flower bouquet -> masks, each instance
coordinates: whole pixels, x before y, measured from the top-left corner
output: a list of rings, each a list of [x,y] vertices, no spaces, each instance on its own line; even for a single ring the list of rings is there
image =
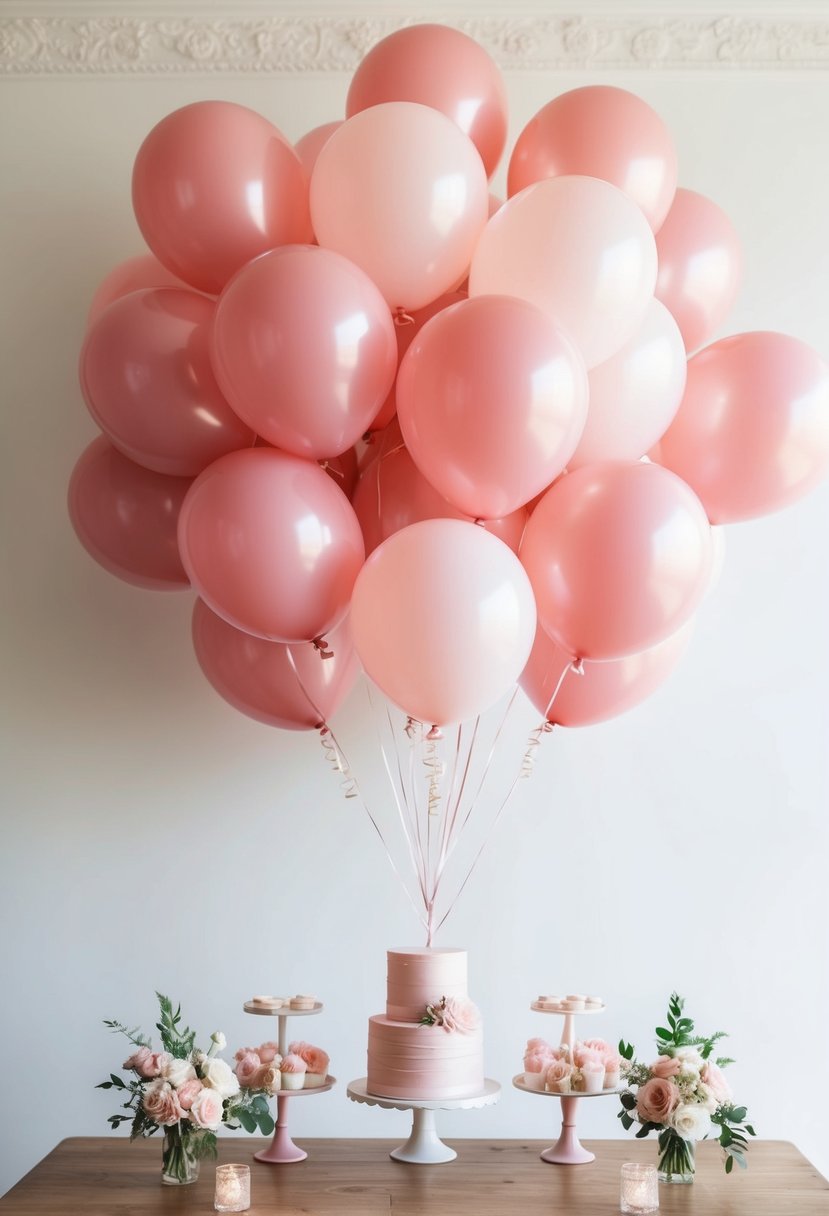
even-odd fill
[[[157,993],[161,1017],[157,1025],[163,1050],[154,1052],[150,1041],[138,1028],[130,1029],[118,1021],[103,1022],[111,1030],[125,1035],[136,1049],[121,1066],[132,1074],[125,1080],[114,1072],[96,1088],[117,1090],[126,1100],[121,1105],[129,1113],[112,1115],[107,1119],[114,1131],[123,1122],[131,1122],[130,1138],[147,1137],[162,1128],[164,1132],[162,1175],[163,1183],[180,1184],[196,1181],[200,1159],[216,1156],[216,1131],[222,1125],[270,1134],[275,1127],[265,1095],[240,1092],[239,1082],[228,1064],[216,1054],[227,1045],[223,1032],[213,1032],[207,1053],[195,1048],[195,1032],[181,1025],[180,1006],[174,1010],[169,998]]]
[[[629,1087],[621,1096],[622,1109],[618,1116],[626,1130],[638,1122],[637,1138],[645,1137],[652,1131],[658,1131],[659,1179],[668,1182],[693,1182],[695,1169],[695,1143],[715,1133],[724,1152],[725,1171],[731,1173],[735,1161],[745,1169],[746,1134],[755,1136],[754,1128],[745,1123],[747,1108],[734,1105],[731,1089],[721,1070],[733,1061],[725,1057],[712,1058],[714,1047],[726,1034],[719,1031],[709,1037],[694,1035],[694,1022],[683,1014],[684,1000],[675,993],[670,998],[666,1027],[657,1027],[655,1032],[659,1055],[649,1066],[635,1060],[633,1046],[620,1041],[619,1051],[623,1059],[622,1072]]]

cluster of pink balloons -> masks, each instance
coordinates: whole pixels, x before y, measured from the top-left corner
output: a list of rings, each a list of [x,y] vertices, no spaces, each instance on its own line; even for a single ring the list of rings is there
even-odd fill
[[[809,490],[829,467],[829,367],[796,338],[759,331],[710,342],[736,297],[742,256],[734,228],[715,202],[677,185],[677,153],[666,125],[645,101],[619,88],[587,86],[557,96],[529,121],[512,149],[503,204],[488,191],[507,136],[507,98],[500,72],[484,49],[457,29],[420,24],[386,37],[361,62],[348,91],[344,118],[309,132],[294,147],[268,119],[238,104],[198,101],[169,115],[148,134],[135,159],[134,212],[150,252],[116,267],[95,293],[80,362],[82,394],[101,432],[76,464],[68,493],[72,524],[93,558],[120,578],[153,589],[192,587],[197,593],[192,634],[198,661],[224,699],[258,720],[291,730],[319,728],[347,695],[360,665],[393,702],[418,721],[436,725],[477,715],[519,680],[538,710],[557,724],[582,725],[617,714],[654,691],[682,654],[714,564],[711,527],[776,510]],[[580,659],[584,675],[560,679]]]

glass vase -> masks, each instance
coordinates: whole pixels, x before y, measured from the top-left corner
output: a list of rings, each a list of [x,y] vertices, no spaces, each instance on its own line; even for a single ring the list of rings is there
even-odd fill
[[[199,1161],[195,1155],[187,1133],[182,1134],[179,1124],[164,1128],[162,1166],[162,1183],[168,1185],[187,1185],[195,1182],[199,1174]]]
[[[658,1167],[658,1181],[673,1184],[690,1184],[694,1182],[695,1174],[695,1142],[685,1140],[672,1130],[664,1130],[658,1137],[659,1156]]]

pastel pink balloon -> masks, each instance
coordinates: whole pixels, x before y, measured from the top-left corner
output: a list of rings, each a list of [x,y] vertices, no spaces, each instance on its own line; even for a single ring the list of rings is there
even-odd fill
[[[482,162],[472,142],[442,112],[411,102],[391,102],[369,108],[348,119],[331,137],[320,152],[312,175],[310,196],[313,227],[320,245],[337,251],[361,267],[377,285],[392,309],[418,310],[452,288],[463,278],[488,215],[488,191]]]
[[[330,136],[335,131],[342,125],[342,120],[338,120],[315,127],[298,140],[294,147],[309,180],[320,151]]]
[[[73,469],[68,492],[68,506],[71,523],[83,546],[99,565],[127,583],[152,590],[175,590],[189,587],[189,582],[179,555],[176,534],[179,511],[192,481],[182,477],[168,477],[137,465],[118,452],[104,436],[98,436],[84,451]]]
[[[276,246],[311,240],[308,207],[308,183],[300,159],[282,134],[263,116],[243,106],[223,101],[199,101],[172,112],[154,127],[141,146],[134,167],[132,183],[133,205],[139,227],[151,250],[169,270],[197,289],[217,295],[234,273],[254,257]]]
[[[507,93],[501,73],[494,61],[479,43],[460,31],[444,25],[426,23],[403,28],[384,38],[365,55],[354,74],[347,97],[346,112],[348,118],[380,103],[395,102],[420,103],[440,111],[455,123],[471,140],[479,152],[489,178],[495,172],[506,142],[508,117]]]
[[[710,339],[729,313],[739,290],[742,272],[742,251],[738,235],[727,215],[710,198],[680,187],[656,239],[659,266],[655,293],[675,317],[688,352],[692,352]]]
[[[254,444],[254,432],[235,414],[221,393],[210,364],[209,343],[216,307],[213,301],[190,290],[167,287],[134,292],[112,303],[88,330],[80,358],[80,386],[91,415],[117,448],[132,460],[162,474],[193,477],[223,454]]]
[[[525,127],[518,138],[509,163],[508,196],[513,196],[532,183],[557,176],[580,175],[602,179],[620,188],[641,208],[654,232],[659,229],[671,205],[677,182],[677,155],[671,134],[662,119],[643,99],[623,89],[604,85],[593,85],[567,91],[544,106]]]
[[[532,652],[519,682],[535,708],[552,723],[569,727],[587,726],[610,719],[629,710],[649,697],[671,674],[687,650],[692,635],[694,622],[693,617],[685,626],[653,647],[619,659],[602,662],[584,662],[581,676],[571,671],[564,678],[556,694],[556,687],[573,658],[538,626]]]
[[[420,472],[406,449],[398,433],[398,443],[371,463],[360,478],[352,502],[363,532],[368,555],[391,535],[412,524],[426,519],[451,518],[474,522],[471,517],[462,513],[438,493]],[[527,511],[522,507],[503,518],[483,521],[482,526],[505,543],[513,552],[517,553],[528,516]],[[387,434],[394,428],[389,426]]]
[[[753,518],[789,505],[815,487],[829,469],[829,366],[814,349],[794,337],[772,332],[749,332],[720,340],[694,355],[688,364],[688,382],[679,411],[659,444],[658,461],[681,476],[698,494],[712,523],[722,524]]]
[[[196,656],[203,673],[216,691],[235,709],[264,724],[288,730],[318,730],[344,701],[353,685],[359,670],[347,617],[329,633],[327,640],[331,656],[325,659],[308,643],[289,645],[256,637],[235,628],[213,612],[202,600],[197,599],[193,609],[192,636]]]
[[[526,301],[506,296],[478,296],[445,309],[427,323],[414,340],[402,362],[396,384],[398,418],[408,450],[421,472],[443,496],[472,518],[499,518],[519,508],[544,488],[564,469],[579,440],[587,416],[588,382],[583,360],[567,334],[542,310]]]
[[[369,427],[393,383],[397,362],[397,346],[392,318],[382,295],[363,271],[337,253],[308,245],[283,247],[265,254],[245,266],[224,289],[217,306],[212,341],[212,360],[218,383],[236,413],[258,434],[281,449],[312,459],[336,455],[351,447]]]
[[[571,470],[584,464],[609,459],[637,459],[647,452],[666,430],[679,408],[686,381],[687,359],[682,337],[674,318],[658,300],[652,299],[648,304],[643,321],[634,336],[611,358],[591,369],[589,376],[589,406],[586,423],[575,451],[568,464]]]
[[[179,522],[178,537],[183,563],[196,590],[211,608],[231,624],[257,636],[277,641],[294,642],[317,639],[339,622],[346,613],[354,581],[365,557],[359,524],[347,498],[317,464],[273,449],[258,448],[231,454],[211,465],[194,483],[185,499]]]
[[[368,559],[354,586],[351,619],[355,646],[366,673],[404,712],[425,723],[440,724],[466,719],[484,711],[509,690],[524,667],[532,645],[536,615],[531,587],[518,559],[500,540],[473,524],[450,519],[433,519],[414,524],[392,535]]]
[[[559,479],[536,507],[528,523],[519,555],[531,579],[542,628],[573,657],[600,660],[620,658],[655,645],[680,628],[691,617],[708,587],[712,558],[711,530],[700,502],[684,482],[659,466],[640,462],[607,462],[587,465]]]
[[[529,186],[511,199],[489,220],[474,252],[469,279],[469,296],[499,294],[517,296],[545,310],[575,341],[588,368],[607,360],[632,338],[641,323],[655,285],[657,265],[654,237],[640,208],[618,188],[598,179],[571,176],[551,178]]]
[[[105,277],[98,286],[91,302],[87,318],[87,326],[90,326],[111,303],[132,292],[146,288],[172,286],[183,288],[187,286],[181,279],[171,273],[151,253],[132,257],[116,265]]]

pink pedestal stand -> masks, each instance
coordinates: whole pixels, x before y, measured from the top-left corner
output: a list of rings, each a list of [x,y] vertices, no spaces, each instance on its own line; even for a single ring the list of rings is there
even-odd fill
[[[254,1155],[256,1160],[270,1164],[280,1164],[298,1162],[306,1159],[308,1154],[293,1142],[288,1131],[288,1099],[318,1094],[329,1091],[336,1082],[336,1078],[328,1075],[324,1085],[296,1090],[286,1090],[277,1094],[277,1116],[274,1134],[270,1146]],[[323,1004],[317,1001],[313,1008],[308,1010],[293,1010],[287,1007],[277,1010],[256,1006],[251,1002],[244,1002],[244,1012],[262,1016],[276,1017],[278,1021],[278,1047],[280,1055],[287,1055],[288,1045],[287,1023],[288,1018],[314,1015],[322,1012]]]

